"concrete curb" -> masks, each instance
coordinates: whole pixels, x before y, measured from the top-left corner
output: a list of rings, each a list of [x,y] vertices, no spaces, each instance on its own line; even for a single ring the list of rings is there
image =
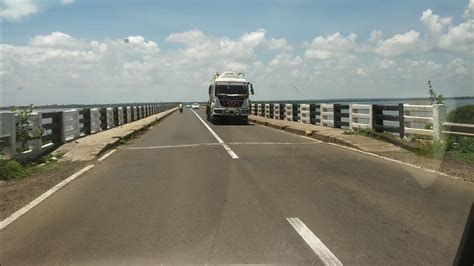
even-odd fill
[[[164,111],[168,113],[166,113],[162,116],[156,119],[150,123],[138,129],[136,129],[125,135],[124,136],[114,137],[116,139],[111,142],[107,143],[97,154],[95,154],[96,157],[100,156],[109,150],[119,145],[123,140],[127,140],[132,138],[146,130],[150,127],[158,123],[166,118],[178,110],[175,108],[176,109],[172,109],[169,111]]]

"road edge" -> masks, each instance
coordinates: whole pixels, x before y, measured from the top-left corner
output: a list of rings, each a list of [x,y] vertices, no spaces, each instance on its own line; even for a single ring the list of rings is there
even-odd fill
[[[249,118],[249,122],[253,123],[257,125],[268,127],[277,130],[281,130],[290,133],[314,139],[330,145],[336,146],[374,157],[386,160],[419,169],[455,180],[463,182],[471,183],[463,178],[445,173],[440,171],[406,162],[395,159],[374,153],[361,150],[361,149],[349,143],[339,139],[319,134],[313,131],[311,134],[304,130],[293,128],[286,126],[277,126],[270,124],[272,123],[264,122]]]

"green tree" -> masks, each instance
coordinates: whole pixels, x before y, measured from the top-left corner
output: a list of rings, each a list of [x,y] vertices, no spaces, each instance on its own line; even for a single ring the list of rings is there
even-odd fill
[[[447,121],[450,122],[468,124],[474,124],[474,105],[467,105],[465,106],[459,107],[449,112],[447,116]]]
[[[443,95],[442,94],[438,94],[433,88],[431,84],[431,79],[430,81],[429,79],[428,84],[429,92],[428,90],[429,96],[429,100],[431,105],[436,104],[443,104],[445,99]]]
[[[41,138],[44,132],[45,131],[41,128],[34,130],[29,120],[30,115],[33,113],[33,104],[31,104],[25,109],[20,109],[14,106],[10,110],[16,114],[16,137],[17,141],[21,143],[21,147],[20,150],[26,150],[27,148],[28,142],[32,140],[36,140]]]

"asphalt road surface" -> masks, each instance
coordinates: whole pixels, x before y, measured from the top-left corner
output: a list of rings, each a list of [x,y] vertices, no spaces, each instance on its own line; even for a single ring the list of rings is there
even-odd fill
[[[453,261],[474,195],[474,185],[444,177],[418,169],[273,129],[255,125],[205,125],[192,110],[186,109],[183,114],[176,112],[130,144],[122,146],[114,153],[1,231],[1,265],[48,264],[95,264],[218,263],[338,264],[383,265],[402,265],[413,264],[446,265]],[[205,120],[203,109],[198,114]]]

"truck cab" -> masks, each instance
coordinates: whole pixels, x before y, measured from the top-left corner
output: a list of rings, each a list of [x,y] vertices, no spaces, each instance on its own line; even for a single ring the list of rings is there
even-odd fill
[[[206,114],[209,121],[214,122],[217,120],[233,119],[237,119],[244,123],[247,123],[250,107],[250,94],[254,94],[253,85],[245,79],[243,74],[230,71],[226,71],[222,73],[216,73],[212,79],[208,89],[209,99],[206,108]]]

